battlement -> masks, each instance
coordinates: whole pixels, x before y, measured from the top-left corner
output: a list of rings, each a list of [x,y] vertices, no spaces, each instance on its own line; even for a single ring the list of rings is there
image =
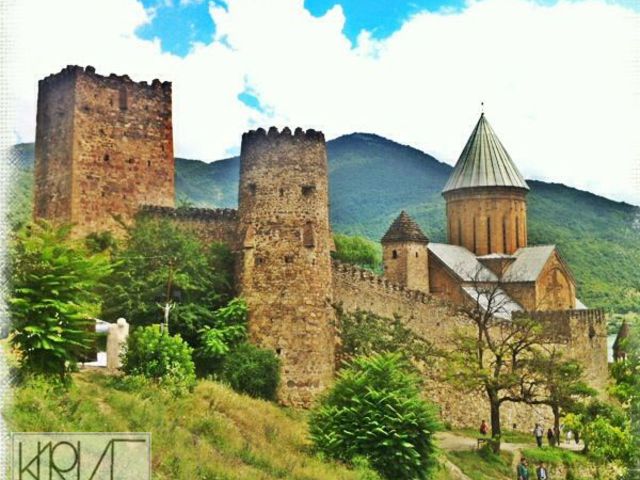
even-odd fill
[[[146,81],[134,82],[127,74],[119,75],[112,73],[107,76],[104,76],[96,73],[95,67],[89,65],[85,67],[74,65],[68,65],[57,73],[49,75],[39,81],[39,87],[42,88],[51,85],[55,85],[63,81],[77,78],[81,76],[89,77],[107,86],[114,87],[122,85],[127,85],[136,88],[148,90],[149,92],[158,91],[162,91],[170,94],[172,87],[171,82],[154,79],[150,84]]]
[[[317,131],[313,129],[309,129],[305,131],[301,127],[296,128],[293,134],[289,127],[284,127],[280,132],[275,126],[271,126],[267,132],[264,128],[260,128],[246,132],[242,136],[242,148],[253,146],[251,145],[255,143],[262,145],[266,142],[285,141],[289,140],[294,141],[321,142],[325,141],[324,135],[321,131]]]
[[[142,205],[139,214],[146,215],[173,218],[199,220],[205,221],[210,220],[237,220],[237,209],[222,208],[224,209],[194,208],[195,207],[184,208],[176,208],[164,206],[150,205]]]
[[[403,285],[392,282],[383,276],[354,265],[341,262],[333,258],[332,263],[334,275],[338,275],[344,279],[352,283],[365,285],[368,289],[373,289],[379,292],[398,296],[409,302],[418,302],[424,304],[441,304],[445,303],[444,301],[424,292],[407,288]]]

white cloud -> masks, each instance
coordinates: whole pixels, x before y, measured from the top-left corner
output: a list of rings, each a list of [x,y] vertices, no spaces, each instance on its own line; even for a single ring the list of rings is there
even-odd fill
[[[639,14],[603,1],[561,2],[549,7],[522,0],[485,0],[471,3],[461,12],[420,13],[407,21],[400,30],[381,42],[362,31],[355,50],[342,32],[345,18],[339,5],[319,19],[305,11],[302,0],[229,0],[225,9],[211,4],[210,11],[216,25],[216,39],[211,45],[196,45],[185,59],[161,52],[159,41],[143,41],[134,35],[136,27],[149,21],[148,14],[136,0],[68,0],[52,2],[20,0],[26,16],[20,26],[20,50],[25,74],[18,96],[21,101],[19,132],[26,141],[33,138],[36,80],[70,63],[95,65],[99,72],[127,73],[134,79],[166,78],[174,82],[174,123],[177,154],[214,161],[238,146],[242,132],[260,123],[321,128],[329,137],[358,130],[377,133],[424,150],[451,164],[456,160],[478,116],[482,100],[489,120],[525,176],[560,182],[619,199],[640,203],[631,178],[640,152],[636,131],[640,121],[640,79],[633,76],[633,59],[637,54]],[[258,114],[236,98],[248,86],[271,114]]]

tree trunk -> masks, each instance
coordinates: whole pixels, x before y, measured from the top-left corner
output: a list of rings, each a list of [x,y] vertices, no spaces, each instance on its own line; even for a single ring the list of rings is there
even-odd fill
[[[490,404],[490,408],[492,436],[492,448],[495,453],[499,453],[500,449],[501,428],[500,417],[500,403],[497,394],[491,390],[487,388],[487,392]]]
[[[560,447],[560,411],[558,406],[554,405],[553,407],[552,405],[552,410],[554,417],[554,434],[556,438],[556,445]]]

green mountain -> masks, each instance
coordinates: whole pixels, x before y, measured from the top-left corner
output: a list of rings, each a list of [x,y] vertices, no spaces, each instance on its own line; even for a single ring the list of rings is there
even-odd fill
[[[579,298],[591,307],[603,307],[617,312],[640,311],[640,208],[561,185],[530,180],[531,191],[528,197],[530,244],[556,244],[571,267],[578,281]],[[400,210],[405,209],[414,217],[432,241],[445,242],[445,217],[444,202],[440,192],[453,168],[420,151],[373,134],[354,133],[327,142],[329,161],[331,220],[335,232],[360,235],[378,241]],[[239,173],[239,158],[235,157],[208,164],[197,160],[176,159],[176,187],[178,197],[199,206],[220,207],[236,207]],[[16,147],[20,152],[21,165],[25,168],[32,164],[32,145],[21,145]]]

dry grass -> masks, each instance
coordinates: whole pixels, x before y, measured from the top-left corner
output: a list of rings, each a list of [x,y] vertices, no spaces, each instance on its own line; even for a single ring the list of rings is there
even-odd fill
[[[278,478],[303,479],[368,479],[376,477],[370,471],[349,469],[345,466],[324,460],[313,453],[307,438],[306,413],[278,407],[271,403],[252,399],[235,393],[223,385],[208,381],[200,381],[192,393],[177,397],[152,385],[122,385],[112,378],[96,372],[82,372],[74,376],[74,385],[67,391],[55,391],[41,382],[16,389],[13,402],[4,414],[14,431],[137,431],[152,432],[153,478],[174,480],[219,479],[274,479]]]

